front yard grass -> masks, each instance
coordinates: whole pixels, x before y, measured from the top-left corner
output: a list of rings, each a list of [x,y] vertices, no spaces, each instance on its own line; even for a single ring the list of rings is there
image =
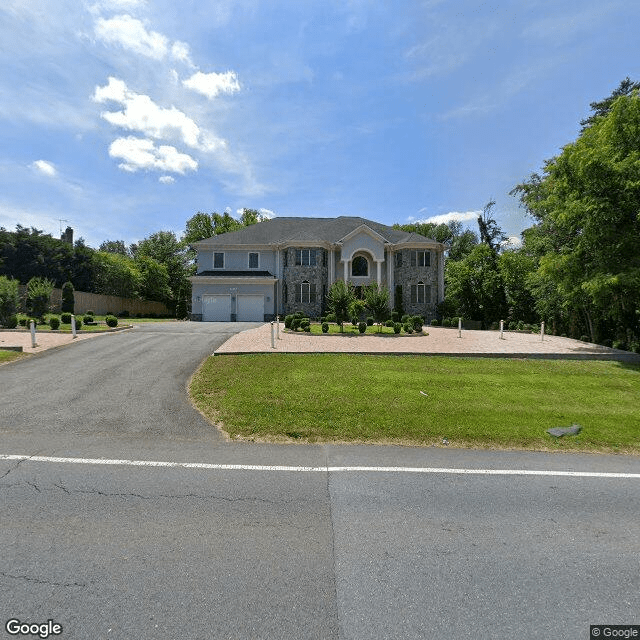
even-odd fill
[[[190,384],[191,398],[200,411],[234,438],[277,441],[393,443],[411,445],[439,445],[447,438],[449,446],[640,453],[640,366],[615,362],[587,361],[484,359],[407,356],[259,354],[209,357],[197,371]],[[578,436],[555,439],[545,432],[548,428],[578,423],[584,428]]]
[[[17,359],[23,357],[24,353],[8,350],[4,350],[0,349],[0,365]]]

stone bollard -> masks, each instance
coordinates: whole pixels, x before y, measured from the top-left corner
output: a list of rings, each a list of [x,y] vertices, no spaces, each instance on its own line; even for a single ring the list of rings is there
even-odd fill
[[[503,334],[504,326],[504,322],[502,319],[500,322],[500,339],[504,339]]]
[[[274,323],[273,321],[270,323],[271,327],[271,348],[275,349],[274,332]]]
[[[32,344],[32,348],[36,348],[38,346],[36,340],[36,331],[35,324],[33,320],[31,320],[30,323],[31,340]]]
[[[458,319],[458,338],[460,338],[462,337],[461,333],[462,327],[462,319],[460,316]]]
[[[541,337],[541,341],[544,341],[544,334],[545,324],[543,321],[541,324],[541,334],[540,332]]]
[[[73,337],[74,340],[77,336],[76,324],[75,315],[72,314],[71,317],[71,325]]]

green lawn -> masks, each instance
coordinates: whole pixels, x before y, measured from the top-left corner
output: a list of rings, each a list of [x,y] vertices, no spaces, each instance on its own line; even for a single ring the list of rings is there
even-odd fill
[[[451,358],[416,356],[382,356],[269,354],[265,355],[218,356],[207,359],[193,377],[189,390],[196,407],[233,437],[270,440],[378,442],[418,445],[441,444],[445,437],[451,446],[521,448],[526,449],[604,451],[640,453],[640,366],[614,362]],[[580,435],[556,440],[544,432],[548,428],[578,423],[584,428]]]
[[[11,361],[19,358],[23,356],[23,353],[14,351],[4,350],[0,349],[0,365]]]

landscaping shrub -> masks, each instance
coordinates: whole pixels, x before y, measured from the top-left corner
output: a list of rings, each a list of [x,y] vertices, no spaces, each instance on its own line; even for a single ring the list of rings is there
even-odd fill
[[[123,310],[118,313],[118,317],[123,318],[129,318],[130,316],[129,311],[127,310]]]
[[[92,310],[87,310],[84,315],[87,316],[95,316],[95,312]]]
[[[403,324],[407,324],[405,323],[409,322],[410,317],[408,314],[404,314],[401,318],[401,323]]]
[[[52,330],[56,330],[59,329],[60,323],[60,318],[56,316],[50,316],[49,319],[48,323]]]
[[[0,276],[0,325],[8,326],[9,318],[16,315],[19,300],[18,297],[18,280],[10,279],[5,276]]]
[[[396,334],[400,334],[402,327],[401,323],[397,322],[396,321],[393,325],[394,333]]]
[[[357,326],[359,321],[357,317],[356,318],[355,316],[351,318],[351,324],[355,327]]]
[[[300,323],[299,325],[305,332],[307,329],[307,327],[310,327],[310,320],[308,317],[304,317],[300,319]]]
[[[311,330],[310,324],[309,323],[305,323],[307,324],[302,325],[303,331],[309,333]]]
[[[398,323],[400,319],[400,314],[396,311],[395,310],[391,312],[391,319],[392,319],[394,323]]]
[[[513,321],[510,321],[508,324],[508,329],[509,331],[513,331],[517,329],[517,322]]]
[[[384,323],[386,327],[393,327],[394,323],[393,320],[388,320]]]
[[[367,326],[373,326],[374,322],[374,318],[372,316],[368,316],[366,319],[366,322]]]
[[[424,319],[420,316],[416,315],[417,316],[412,316],[410,321],[413,326],[414,332],[418,332],[422,331],[422,328],[424,323]]]
[[[589,336],[585,335],[582,335],[580,338],[581,341],[585,342],[589,342],[590,339]]]
[[[106,324],[110,327],[117,327],[118,323],[118,318],[112,315],[107,315],[105,319]]]
[[[407,322],[406,321],[403,325],[403,328],[405,332],[409,334],[413,333],[413,329],[411,325]]]
[[[294,317],[292,320],[290,328],[294,331],[297,331],[301,324],[301,318]]]
[[[82,326],[83,323],[81,318],[79,317],[77,317],[75,318],[76,330],[80,330]]]
[[[327,322],[323,322],[322,325],[322,332],[324,333],[328,333],[329,329],[329,325]]]
[[[42,318],[49,309],[51,296],[54,286],[54,282],[45,278],[32,277],[27,284],[27,297],[26,304],[28,313],[37,318]]]
[[[88,324],[86,325],[93,324],[95,321],[94,316],[90,314],[85,314],[83,318],[83,320],[84,324]]]
[[[516,329],[520,331],[525,329],[525,323],[521,320],[517,322]]]
[[[285,328],[287,329],[291,328],[291,324],[293,319],[293,315],[286,315],[284,321]]]
[[[366,332],[367,327],[367,323],[365,322],[359,322],[358,325],[358,330],[360,334],[362,334]]]
[[[325,316],[321,316],[320,321],[321,324],[325,323],[326,321],[327,323],[327,320]]]
[[[305,317],[304,312],[300,311],[298,311],[294,313],[294,317],[297,318],[301,319]]]
[[[625,341],[623,340],[614,340],[612,344],[613,348],[616,349],[623,350],[627,350],[627,345]]]
[[[18,315],[14,314],[9,316],[4,320],[4,326],[9,329],[13,329],[17,327],[18,323]]]
[[[141,312],[139,312],[135,314],[136,316],[136,318],[142,318],[146,315]],[[114,314],[108,313],[105,315],[112,315]]]
[[[451,320],[448,318],[444,318],[442,322],[442,326],[445,327],[451,327]]]
[[[71,322],[71,316],[72,314],[68,312],[63,312],[60,317],[62,323],[65,324],[70,324]]]
[[[26,327],[27,325],[27,318],[25,317],[19,317],[19,322],[20,326]]]
[[[439,321],[435,318],[431,320],[431,326],[439,326]],[[444,327],[444,323],[443,321],[443,325]]]
[[[334,323],[337,321],[335,313],[329,313],[328,315],[327,313],[326,320],[328,322]]]
[[[72,282],[68,281],[63,284],[62,289],[62,295],[61,312],[71,313],[70,314],[74,312],[74,288]]]

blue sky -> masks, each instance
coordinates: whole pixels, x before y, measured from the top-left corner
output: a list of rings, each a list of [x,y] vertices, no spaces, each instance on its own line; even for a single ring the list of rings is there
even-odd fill
[[[34,226],[56,236],[67,223],[94,248],[107,239],[134,242],[162,229],[180,233],[193,213],[255,208],[279,216],[316,216],[359,215],[387,224],[458,217],[475,229],[476,214],[492,197],[496,202],[495,215],[507,234],[517,235],[531,223],[508,192],[579,135],[579,121],[589,114],[589,102],[607,97],[625,76],[640,81],[640,3],[623,0],[544,0],[510,1],[436,0],[391,2],[367,0],[199,0],[2,0],[0,14],[0,227]]]

